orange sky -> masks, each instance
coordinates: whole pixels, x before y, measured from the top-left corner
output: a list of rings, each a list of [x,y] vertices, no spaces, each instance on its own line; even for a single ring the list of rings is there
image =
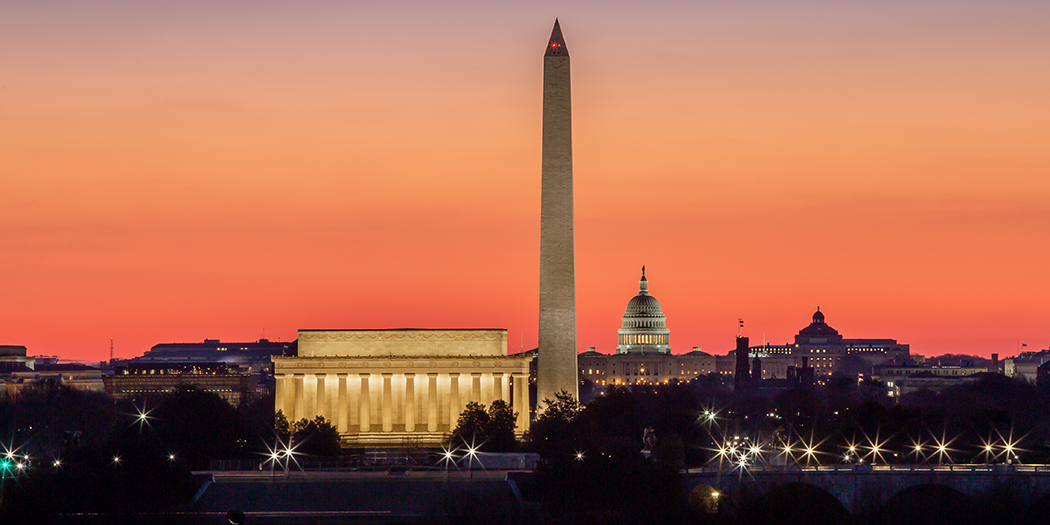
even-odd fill
[[[268,2],[7,2],[0,16],[0,344],[25,344],[31,353],[94,360],[106,358],[111,336],[121,357],[135,356],[162,341],[293,339],[299,328],[505,327],[513,346],[535,347],[537,326],[542,53],[555,15],[561,19],[573,65],[579,347],[611,352],[625,304],[635,292],[642,263],[668,318],[673,350],[728,351],[741,316],[753,341],[788,342],[818,305],[845,337],[893,337],[925,356],[953,352],[1007,355],[1050,346],[1050,9],[1046,2],[803,2],[575,2]]]

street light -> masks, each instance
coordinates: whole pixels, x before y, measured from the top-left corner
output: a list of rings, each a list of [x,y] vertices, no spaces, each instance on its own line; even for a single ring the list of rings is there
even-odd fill
[[[470,479],[473,480],[473,462],[477,455],[477,449],[473,444],[467,447],[468,470],[470,471]]]
[[[151,426],[149,420],[154,418],[149,415],[152,411],[152,409],[146,410],[144,405],[141,409],[133,404],[135,411],[133,424],[138,423],[140,432],[144,426]]]
[[[473,461],[477,456],[477,449],[472,446],[467,448],[468,468],[472,470],[473,469],[472,465]]]

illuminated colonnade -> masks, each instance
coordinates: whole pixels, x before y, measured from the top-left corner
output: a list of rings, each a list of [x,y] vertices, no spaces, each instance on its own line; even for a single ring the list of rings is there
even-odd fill
[[[345,441],[351,444],[399,444],[408,439],[437,444],[453,429],[465,405],[472,401],[489,405],[498,398],[507,401],[518,414],[516,432],[522,433],[528,429],[529,419],[528,379],[530,356],[507,356],[507,331],[498,330],[300,330],[298,357],[275,357],[276,395],[275,410],[283,411],[290,422],[322,415],[335,426]]]

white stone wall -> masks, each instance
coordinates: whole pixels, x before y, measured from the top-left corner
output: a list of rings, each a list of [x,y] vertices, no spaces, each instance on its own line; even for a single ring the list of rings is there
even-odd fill
[[[402,329],[398,330],[299,330],[298,355],[302,357],[347,356],[393,356],[402,357],[439,355],[458,356],[507,356],[507,331],[501,329],[455,330]]]

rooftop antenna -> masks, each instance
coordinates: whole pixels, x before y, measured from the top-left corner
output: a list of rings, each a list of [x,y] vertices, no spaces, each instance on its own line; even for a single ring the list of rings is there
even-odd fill
[[[742,318],[738,318],[738,333],[737,338],[741,337],[742,333],[742,327],[744,326],[744,322]]]
[[[113,337],[111,337],[110,346],[110,361],[111,363],[114,359],[114,341]]]

